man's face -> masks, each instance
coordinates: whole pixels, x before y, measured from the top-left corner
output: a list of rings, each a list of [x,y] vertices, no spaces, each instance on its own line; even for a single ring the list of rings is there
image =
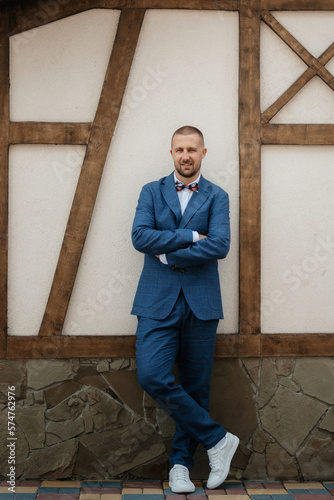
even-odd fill
[[[202,143],[200,136],[197,134],[191,134],[187,135],[175,135],[172,142],[172,148],[170,151],[174,161],[176,175],[178,179],[186,183],[190,183],[198,177],[201,166],[201,160],[205,157],[207,150]]]

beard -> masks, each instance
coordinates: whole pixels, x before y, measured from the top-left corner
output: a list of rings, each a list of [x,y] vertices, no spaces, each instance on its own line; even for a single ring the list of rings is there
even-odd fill
[[[178,164],[174,163],[176,171],[182,176],[186,178],[188,178],[192,177],[197,174],[200,170],[201,166],[201,162],[198,164],[194,164],[191,162],[185,162]],[[189,169],[187,168],[188,169],[183,168],[186,166],[190,167]]]

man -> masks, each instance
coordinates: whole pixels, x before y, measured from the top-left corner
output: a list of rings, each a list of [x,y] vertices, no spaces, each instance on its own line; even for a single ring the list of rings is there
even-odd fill
[[[208,413],[210,384],[214,354],[216,332],[219,319],[223,317],[217,261],[227,256],[230,243],[229,202],[227,193],[200,175],[201,163],[207,152],[202,133],[195,127],[186,126],[179,129],[173,134],[171,152],[176,170],[168,176],[144,186],[140,195],[132,229],[132,239],[134,247],[145,254],[145,260],[132,311],[138,318],[136,350],[139,382],[142,388],[177,422],[170,461],[172,467],[169,477],[170,488],[176,493],[191,493],[196,488],[189,478],[189,471],[193,465],[193,457],[197,444],[201,443],[207,450],[211,470],[207,483],[207,488],[216,488],[227,478],[232,458],[239,444],[239,439],[225,430],[221,425],[213,421]],[[177,358],[180,383],[176,383],[172,371]]]

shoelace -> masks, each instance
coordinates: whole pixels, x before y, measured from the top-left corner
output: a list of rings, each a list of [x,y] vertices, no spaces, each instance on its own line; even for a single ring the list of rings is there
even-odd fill
[[[181,466],[174,468],[173,473],[174,475],[175,473],[175,479],[178,480],[188,481],[188,472],[186,467],[179,467]]]
[[[209,462],[212,473],[213,472],[217,470],[219,470],[219,464],[218,455],[218,451],[216,450],[211,450],[209,456]]]

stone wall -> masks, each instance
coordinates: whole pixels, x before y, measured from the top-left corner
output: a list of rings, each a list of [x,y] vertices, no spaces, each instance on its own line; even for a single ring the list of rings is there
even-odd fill
[[[16,401],[16,432],[15,455],[16,479],[57,479],[74,478],[95,479],[118,478],[165,478],[168,470],[168,458],[174,427],[172,419],[146,395],[138,385],[135,359],[117,359],[85,360],[67,360],[9,360],[0,362],[0,476],[5,478],[9,471],[7,446],[8,436],[7,388],[15,385]],[[334,444],[333,440],[334,430],[334,364],[332,358],[265,358],[261,359],[216,359],[212,381],[211,414],[229,430],[240,437],[241,444],[232,463],[231,476],[240,479],[262,479],[333,480]],[[205,479],[208,473],[207,455],[200,445],[196,452],[196,464],[191,477]]]

